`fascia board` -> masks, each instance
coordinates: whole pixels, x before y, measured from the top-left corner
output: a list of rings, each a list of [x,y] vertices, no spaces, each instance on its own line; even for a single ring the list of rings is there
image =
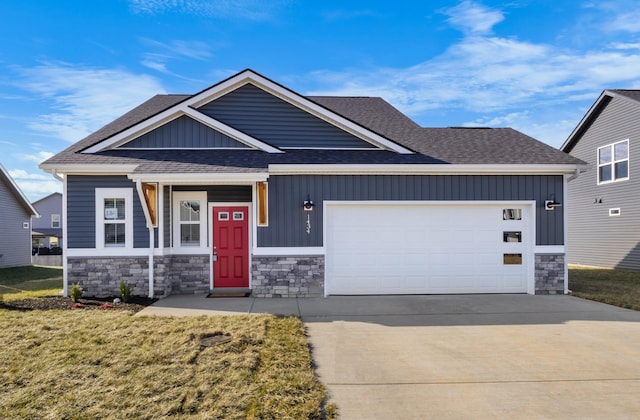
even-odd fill
[[[377,165],[356,164],[348,165],[337,164],[317,165],[311,164],[307,165],[299,164],[292,165],[282,164],[271,164],[268,171],[272,175],[317,174],[359,174],[420,175],[440,174],[455,175],[498,174],[530,175],[561,174],[573,174],[577,170],[583,172],[587,169],[587,165],[562,164],[538,165],[490,165],[478,164],[462,165],[458,164],[400,165],[381,164]]]
[[[39,164],[40,169],[50,173],[54,173],[69,175],[84,175],[93,174],[97,175],[110,174],[125,174],[133,172],[138,165],[139,164],[124,165],[102,164]]]
[[[331,124],[335,125],[380,148],[393,151],[402,154],[413,154],[414,152],[358,124],[353,122],[286,88],[250,70],[246,70],[231,78],[187,99],[184,104],[197,108],[245,84],[250,82],[283,100],[316,116]]]
[[[200,184],[204,185],[223,184],[250,185],[255,182],[263,182],[267,180],[270,175],[266,172],[251,172],[249,173],[157,173],[136,173],[127,175],[132,181],[151,182],[157,182],[171,184]]]
[[[572,145],[575,141],[575,137],[581,132],[583,126],[591,121],[604,98],[607,97],[611,98],[618,95],[608,90],[604,90],[599,96],[598,98],[592,105],[577,125],[572,131],[560,148],[559,150],[566,152],[568,147]]]

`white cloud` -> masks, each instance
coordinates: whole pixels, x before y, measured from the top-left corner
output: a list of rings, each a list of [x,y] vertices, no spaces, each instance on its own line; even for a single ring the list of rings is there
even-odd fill
[[[42,151],[38,151],[40,152],[36,152],[28,154],[20,154],[19,157],[21,160],[31,162],[38,164],[51,157],[54,156],[54,153]]]
[[[289,3],[289,0],[271,0],[267,1],[257,0],[219,0],[215,1],[207,0],[129,0],[130,8],[134,13],[145,14],[160,14],[171,12],[206,17],[229,19],[240,19],[258,21],[269,20],[278,9]]]
[[[27,198],[31,202],[55,192],[62,192],[62,183],[51,176],[41,173],[32,173],[22,169],[13,169],[8,171],[10,175]]]
[[[55,192],[59,192],[62,193],[62,183],[56,180],[52,177],[49,177],[49,180],[16,180],[16,183],[28,199],[29,201],[33,202],[39,199]]]
[[[330,89],[316,89],[307,93],[315,95],[381,96],[413,117],[436,110],[447,112],[463,111],[479,115],[500,114],[526,115],[528,110],[532,116],[556,106],[573,107],[578,100],[593,102],[602,90],[610,87],[633,86],[640,83],[640,55],[631,49],[604,47],[586,51],[570,50],[563,46],[536,43],[488,34],[490,26],[501,20],[502,13],[466,0],[458,6],[447,11],[451,15],[449,22],[463,29],[467,35],[440,55],[407,68],[379,68],[340,72],[319,71],[311,74],[312,78]],[[539,132],[555,130],[556,128],[535,127],[529,122],[528,126]],[[481,17],[486,18],[488,23],[483,26]]]
[[[494,25],[504,20],[504,16],[501,11],[489,8],[476,2],[466,0],[454,7],[443,10],[442,13],[449,16],[448,22],[454,27],[458,28],[464,33],[471,35],[478,34],[476,35],[490,33]]]
[[[54,112],[36,116],[29,125],[31,129],[72,142],[77,141],[156,94],[164,93],[164,89],[156,79],[150,76],[135,74],[119,69],[106,69],[75,67],[68,64],[57,63],[49,64],[21,70],[22,77],[21,86],[42,98],[51,102]]]
[[[21,169],[8,170],[10,175],[14,180],[50,180],[52,176],[48,176],[41,173],[30,173],[25,170]]]
[[[211,49],[212,44],[199,41],[174,40],[167,43],[161,42],[147,38],[141,38],[142,43],[152,47],[157,50],[162,51],[160,54],[150,54],[151,56],[155,55],[165,58],[170,58],[185,57],[190,59],[205,60],[212,56]]]

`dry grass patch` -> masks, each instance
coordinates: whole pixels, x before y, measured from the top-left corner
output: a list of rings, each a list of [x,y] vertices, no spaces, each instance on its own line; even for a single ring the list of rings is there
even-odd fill
[[[629,309],[640,310],[640,273],[604,268],[577,266],[573,265],[569,267],[569,286],[574,296],[597,301]]]
[[[36,311],[23,313],[0,310],[0,340],[3,344],[0,361],[0,418],[158,418],[165,417],[230,418],[281,418],[304,419],[321,417],[321,406],[326,393],[312,371],[310,353],[300,319],[269,316],[249,316],[174,318],[134,317],[128,312],[88,312]],[[229,333],[233,338],[230,342],[210,347],[201,346],[200,338],[216,332]]]

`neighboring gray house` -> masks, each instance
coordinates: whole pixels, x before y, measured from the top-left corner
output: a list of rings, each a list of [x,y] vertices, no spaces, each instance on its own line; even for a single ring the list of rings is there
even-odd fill
[[[251,291],[255,297],[284,297],[371,294],[494,293],[554,294],[567,292],[565,251],[566,207],[556,207],[564,201],[567,179],[584,168],[584,162],[509,128],[422,128],[379,97],[303,96],[248,69],[193,95],[158,95],[40,165],[43,169],[64,178],[64,286],[78,281],[89,295],[116,295],[121,277],[132,285],[133,293],[161,297],[173,293],[205,293],[211,291]]]
[[[55,192],[32,203],[33,206],[41,217],[32,219],[32,242],[34,248],[53,248],[62,247],[63,226],[62,223],[62,193]]]
[[[31,226],[30,221],[32,216],[38,217],[38,213],[31,205],[4,167],[0,163],[0,267],[23,266],[31,264]]]
[[[640,168],[637,164],[640,160],[640,90],[604,90],[562,146],[562,150],[590,164],[591,170],[571,182],[568,194],[569,234],[568,239],[569,263],[640,271]]]

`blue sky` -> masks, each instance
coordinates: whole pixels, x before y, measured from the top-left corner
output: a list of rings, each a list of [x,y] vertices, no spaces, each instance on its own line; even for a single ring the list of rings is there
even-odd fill
[[[1,1],[0,50],[0,160],[30,200],[36,200],[62,188],[60,183],[36,167],[38,163],[72,144],[157,93],[195,93],[248,67],[302,94],[381,96],[422,125],[427,127],[474,126],[512,127],[558,148],[604,88],[640,89],[640,6],[636,0],[592,1],[534,0],[481,1],[217,0],[110,0],[74,1],[26,0],[18,2]]]

